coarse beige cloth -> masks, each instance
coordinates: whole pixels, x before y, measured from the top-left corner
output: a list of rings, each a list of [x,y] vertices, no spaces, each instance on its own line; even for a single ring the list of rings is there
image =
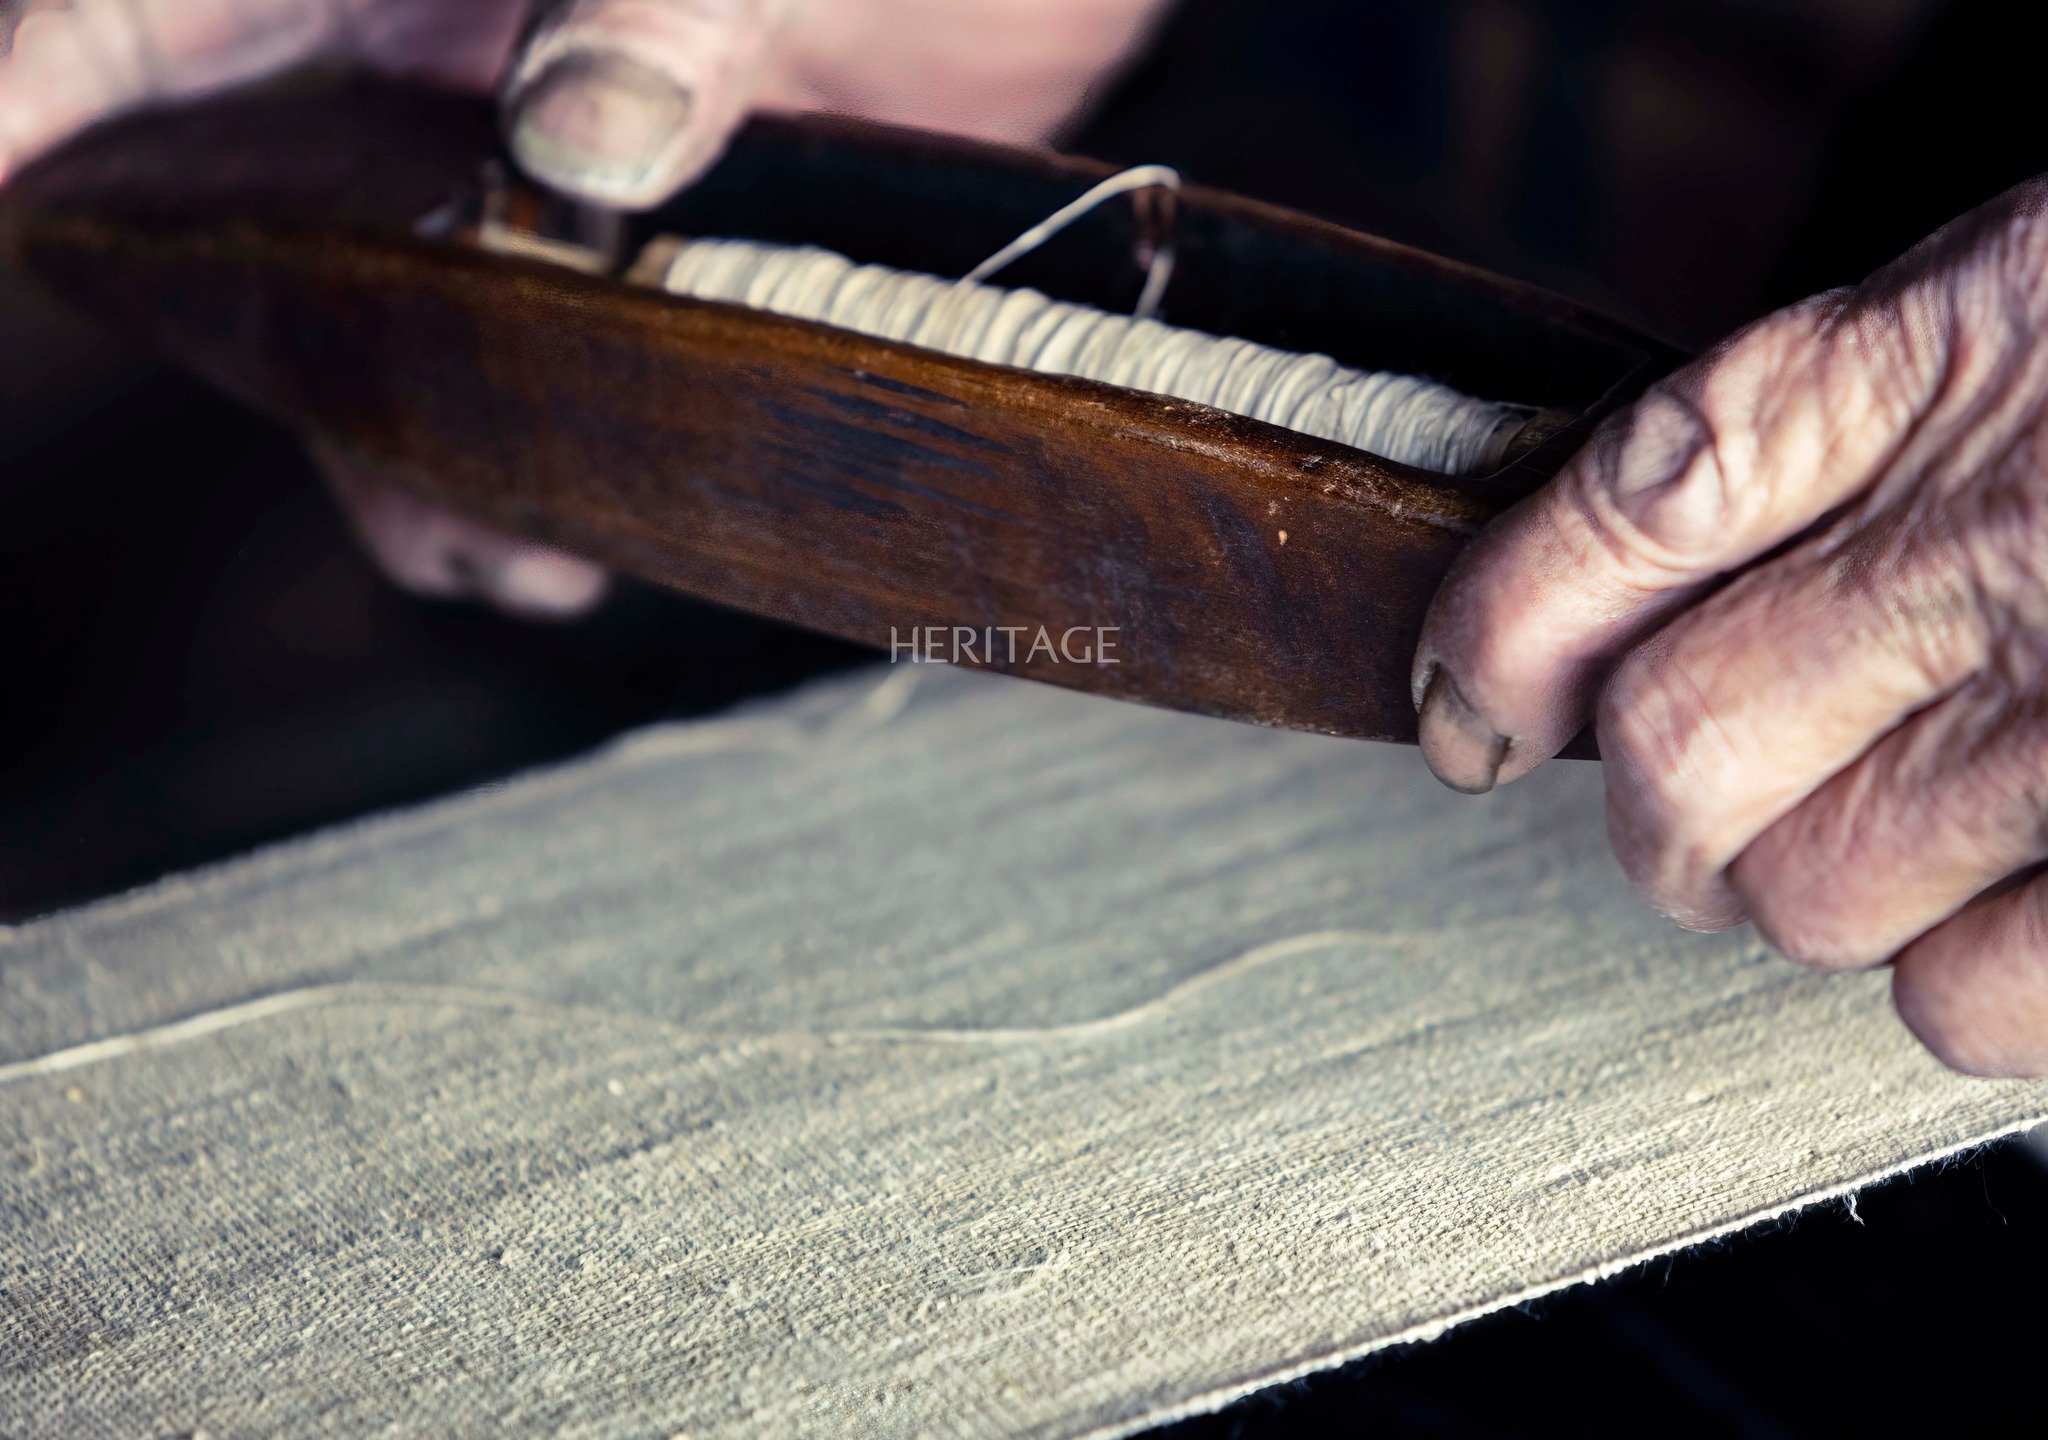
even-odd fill
[[[1685,937],[1633,902],[1604,850],[1597,769],[1566,763],[1479,802],[1441,791],[1409,750],[1260,731],[950,671],[908,667],[833,684],[731,719],[641,732],[592,759],[453,801],[324,835],[0,935],[0,1432],[21,1435],[1074,1435],[1123,1433],[1751,1222],[2048,1115],[2048,1087],[1957,1079],[1919,1051],[1888,1010],[1884,976],[1817,977],[1768,957],[1751,935]]]

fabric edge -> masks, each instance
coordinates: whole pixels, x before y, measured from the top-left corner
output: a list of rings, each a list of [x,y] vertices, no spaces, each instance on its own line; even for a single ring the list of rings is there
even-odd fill
[[[286,865],[319,861],[324,855],[371,837],[397,838],[527,797],[536,788],[572,782],[592,772],[658,762],[685,753],[704,755],[772,751],[803,735],[781,711],[819,710],[811,738],[827,741],[865,732],[869,725],[845,725],[873,714],[882,725],[916,701],[918,673],[904,668],[878,677],[879,663],[804,682],[788,690],[700,716],[630,728],[582,752],[408,804],[373,811],[103,895],[0,926],[0,955],[55,925],[146,914],[153,906],[181,903],[249,878],[262,879]],[[677,744],[685,738],[719,743]],[[842,704],[823,703],[836,695]]]
[[[1120,1440],[1154,1428],[1215,1413],[1255,1394],[1345,1366],[1391,1348],[1430,1342],[1456,1328],[1508,1308],[1536,1301],[1583,1285],[1597,1283],[1686,1250],[1755,1229],[1925,1167],[1967,1154],[2048,1123],[2048,1113],[2039,1113],[1841,1183],[1686,1234],[1634,1254],[1609,1259],[1583,1270],[1495,1296],[1444,1316],[1387,1335],[1336,1347],[1312,1358],[1227,1383],[1137,1417],[1056,1433],[1064,1440]]]

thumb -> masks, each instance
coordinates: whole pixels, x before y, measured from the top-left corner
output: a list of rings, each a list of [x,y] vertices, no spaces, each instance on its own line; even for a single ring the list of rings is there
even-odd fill
[[[568,194],[619,208],[644,209],[660,203],[709,168],[750,106],[755,84],[792,0],[560,0],[545,10],[523,54],[510,70],[505,91],[507,125],[513,154],[533,177]]]
[[[1460,558],[1432,605],[1421,639],[1414,676],[1424,758],[1446,783],[1471,793],[1517,778],[1559,751],[1589,719],[1601,681],[1625,651],[1721,580],[1805,530],[1870,484],[1920,409],[1936,375],[1919,326],[1906,322],[1895,305],[1835,292],[1769,317],[1655,387],[1629,412],[1608,423],[1550,485],[1508,511]]]

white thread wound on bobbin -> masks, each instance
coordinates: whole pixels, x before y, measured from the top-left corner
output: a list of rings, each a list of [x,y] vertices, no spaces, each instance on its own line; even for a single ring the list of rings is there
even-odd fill
[[[681,242],[662,282],[671,293],[769,311],[986,363],[1078,377],[1209,405],[1439,473],[1467,475],[1491,472],[1531,414],[1530,408],[1478,400],[1424,377],[1349,369],[1323,354],[1300,354],[1059,301],[1031,289],[1012,290],[854,262],[828,250],[735,240],[701,239]]]

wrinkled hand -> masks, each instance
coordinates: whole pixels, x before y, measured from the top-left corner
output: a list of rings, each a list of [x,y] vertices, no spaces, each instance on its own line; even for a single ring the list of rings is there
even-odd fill
[[[0,32],[11,8],[27,7],[10,56],[0,55],[0,179],[92,121],[141,105],[201,94],[322,59],[504,97],[512,149],[529,173],[565,192],[619,207],[648,207],[667,198],[710,166],[745,113],[756,105],[827,109],[1011,141],[1038,140],[1075,111],[1104,73],[1133,50],[1164,0],[571,0],[541,7],[525,0],[0,0]],[[416,500],[331,455],[322,462],[372,552],[397,581],[422,594],[481,597],[528,615],[569,615],[594,605],[605,587],[604,572],[574,556],[496,533]]]
[[[2048,1071],[2048,879],[2029,875],[2048,855],[2048,182],[2033,182],[1953,224],[1859,287],[1827,294],[1761,321],[1661,385],[1600,433],[1553,484],[1511,511],[1464,556],[1431,612],[1415,668],[1426,758],[1445,781],[1472,792],[1524,775],[1558,750],[1596,710],[1614,846],[1627,872],[1681,925],[1713,930],[1753,920],[1764,937],[1798,962],[1831,969],[1895,962],[1894,997],[1904,1021],[1950,1065],[1978,1074],[2015,1075]]]

